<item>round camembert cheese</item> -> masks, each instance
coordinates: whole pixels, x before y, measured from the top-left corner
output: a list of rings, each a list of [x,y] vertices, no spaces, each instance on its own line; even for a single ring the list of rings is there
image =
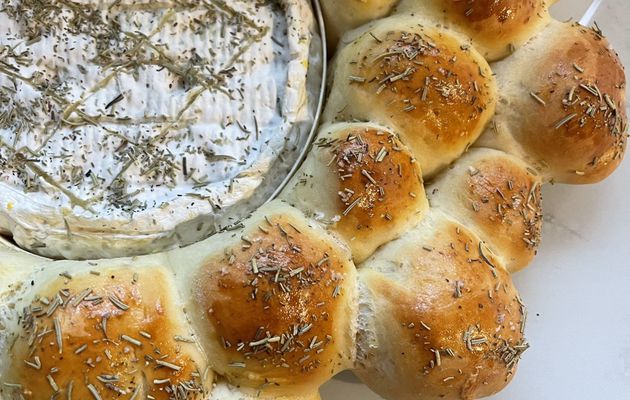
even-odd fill
[[[267,199],[291,168],[313,123],[321,63],[319,43],[309,2],[304,0],[100,0],[4,0],[0,9],[0,232],[11,235],[22,248],[50,257],[75,258],[103,258],[149,253],[192,243],[234,223]]]

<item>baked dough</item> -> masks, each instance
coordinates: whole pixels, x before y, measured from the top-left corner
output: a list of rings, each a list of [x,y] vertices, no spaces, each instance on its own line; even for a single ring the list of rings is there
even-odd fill
[[[306,161],[280,196],[343,237],[350,246],[355,262],[361,262],[380,246],[397,237],[415,225],[415,221],[428,209],[420,167],[413,154],[400,141],[395,134],[378,125],[357,123],[351,124],[344,123],[323,127]]]
[[[501,95],[495,118],[476,145],[495,148],[515,154],[526,160],[543,174],[545,179],[564,183],[581,184],[598,182],[610,175],[619,166],[625,151],[627,139],[626,93],[627,89],[624,69],[617,55],[600,32],[574,23],[553,22],[509,58],[493,65]]]
[[[412,150],[420,165],[425,176],[431,176],[461,155],[478,137],[494,112],[497,98],[496,86],[492,72],[487,63],[475,49],[466,45],[466,39],[460,35],[437,27],[420,25],[416,18],[404,15],[382,19],[368,26],[349,33],[347,37],[356,37],[351,43],[340,49],[334,60],[330,94],[323,116],[324,122],[351,121],[357,120],[379,123],[397,132],[405,144]]]
[[[326,33],[328,46],[330,50],[334,50],[343,34],[348,31],[358,27],[375,19],[388,15],[399,0],[321,0],[321,4],[326,24]]]
[[[555,0],[445,0],[401,0],[395,11],[401,13],[407,13],[430,20],[447,28],[459,31],[470,37],[475,48],[489,61],[495,61],[505,57],[524,44],[535,34],[539,32],[551,20],[548,9]]]

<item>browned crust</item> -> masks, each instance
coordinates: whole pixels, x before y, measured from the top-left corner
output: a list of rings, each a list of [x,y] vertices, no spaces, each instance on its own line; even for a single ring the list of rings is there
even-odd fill
[[[362,247],[355,252],[355,259],[362,261],[379,245],[402,233],[398,231],[409,224],[409,220],[420,220],[419,211],[425,203],[423,183],[418,162],[394,135],[374,128],[364,129],[358,127],[343,133],[347,136],[330,144],[332,161],[330,167],[338,179],[337,213],[340,217],[334,228],[347,239],[353,248]],[[322,146],[327,144],[324,140],[315,145]],[[372,241],[375,246],[364,246]]]
[[[451,0],[403,0],[400,6],[401,11],[410,12],[414,15],[431,19],[439,18],[435,23],[443,21],[446,25],[464,33],[470,37],[477,48],[488,60],[494,61],[507,56],[531,37],[549,21],[548,2],[543,0],[471,0],[467,1]]]
[[[520,355],[528,347],[522,335],[526,313],[509,275],[481,242],[472,234],[455,223],[438,223],[434,236],[419,243],[410,245],[421,249],[398,273],[403,275],[393,281],[388,274],[372,270],[369,262],[363,265],[369,269],[361,270],[360,277],[366,283],[376,305],[377,330],[380,337],[379,349],[365,363],[368,367],[358,372],[366,384],[387,398],[415,399],[420,392],[423,399],[454,398],[471,399],[487,396],[497,392],[509,383]],[[412,248],[402,248],[406,254],[413,254]],[[393,365],[384,366],[387,358],[393,361]]]
[[[486,122],[494,111],[496,90],[490,69],[481,57],[455,38],[437,30],[416,26],[403,30],[396,27],[389,30],[384,29],[386,25],[376,27],[345,48],[338,57],[331,98],[325,114],[327,119],[334,121],[368,120],[389,126],[399,134],[403,142],[413,150],[421,164],[423,175],[432,175],[462,153],[464,149],[477,139]]]
[[[535,69],[537,73],[526,83],[532,93],[513,100],[511,106],[519,110],[511,129],[516,139],[535,162],[539,161],[541,169],[549,170],[554,180],[566,183],[594,183],[610,175],[619,166],[625,151],[627,138],[626,93],[626,80],[624,70],[619,58],[599,32],[575,24],[571,25],[565,24],[553,46],[549,45]]]
[[[537,0],[484,0],[462,1],[444,0],[443,12],[450,16],[476,41],[486,44],[490,47],[498,48],[492,58],[496,58],[507,55],[513,50],[514,43],[519,42],[525,31],[531,33],[532,26],[536,26],[543,17],[548,13],[545,1]]]
[[[245,232],[241,243],[235,246],[227,246],[222,254],[208,259],[195,278],[193,294],[209,325],[213,350],[221,355],[211,362],[217,363],[216,370],[233,383],[272,392],[277,390],[298,395],[315,390],[338,371],[347,368],[351,354],[345,342],[352,316],[348,311],[349,303],[354,300],[354,267],[347,257],[330,239],[315,236],[309,227],[290,218],[280,215],[271,215],[261,220],[255,229]]]
[[[429,199],[432,205],[442,209],[479,234],[496,254],[500,255],[507,269],[512,273],[527,266],[536,254],[541,239],[542,221],[542,207],[541,180],[535,171],[519,161],[501,152],[475,149],[469,155],[457,161],[454,168],[438,178],[428,189]]]
[[[523,268],[529,264],[535,255],[540,242],[542,226],[542,203],[541,186],[533,175],[520,167],[496,160],[485,160],[476,166],[478,173],[473,170],[469,175],[465,189],[471,201],[470,207],[473,211],[472,224],[480,229],[480,234],[491,242],[496,253],[506,255],[506,262],[512,272]]]
[[[56,395],[67,399],[72,386],[72,399],[96,399],[88,384],[102,399],[123,397],[128,398],[137,390],[139,399],[150,395],[157,399],[170,399],[169,390],[186,390],[190,399],[201,398],[203,390],[204,359],[195,344],[179,341],[177,337],[189,338],[189,332],[182,329],[180,310],[176,310],[169,289],[169,281],[164,271],[155,268],[151,273],[132,272],[127,269],[106,269],[98,276],[85,273],[72,279],[61,277],[47,286],[24,312],[21,325],[23,329],[13,349],[12,369],[4,380],[22,385],[18,390],[26,400],[49,399]],[[55,306],[58,300],[64,302]],[[211,370],[208,377],[212,379]]]

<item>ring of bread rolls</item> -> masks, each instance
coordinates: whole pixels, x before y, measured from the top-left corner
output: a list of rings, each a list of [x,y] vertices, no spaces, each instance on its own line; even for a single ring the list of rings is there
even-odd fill
[[[122,259],[86,261],[55,261],[31,255],[3,242],[0,251],[0,399],[317,399],[319,387],[341,370],[352,370],[373,390],[387,399],[473,399],[497,393],[510,382],[527,344],[524,335],[527,313],[509,274],[525,267],[537,252],[542,222],[541,185],[548,182],[589,183],[603,179],[620,164],[626,141],[625,75],[619,60],[599,31],[551,20],[544,0],[469,1],[401,1],[322,0],[332,38],[369,21],[342,38],[333,65],[329,97],[322,127],[306,161],[277,200],[263,206],[237,226],[194,245],[165,253]]]

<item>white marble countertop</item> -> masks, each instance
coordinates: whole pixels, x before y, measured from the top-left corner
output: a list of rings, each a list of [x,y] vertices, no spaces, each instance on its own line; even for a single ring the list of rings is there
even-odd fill
[[[530,268],[516,275],[515,282],[529,308],[527,336],[532,348],[525,353],[513,383],[493,400],[534,400],[589,399],[630,400],[630,160],[625,160],[619,170],[609,179],[599,185],[579,187],[558,185],[544,190],[545,223],[543,231],[543,242],[538,257]],[[605,0],[594,18],[620,55],[625,65],[630,67],[630,25],[625,18],[630,18],[630,0]],[[322,388],[322,400],[380,400],[349,373],[343,373]],[[554,15],[561,20],[582,16],[592,0],[560,0],[553,8]]]

